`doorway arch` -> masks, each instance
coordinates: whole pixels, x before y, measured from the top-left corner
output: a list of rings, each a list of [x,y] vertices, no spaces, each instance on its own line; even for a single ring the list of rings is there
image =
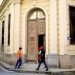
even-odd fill
[[[33,62],[37,62],[38,54],[38,48],[41,46],[45,47],[43,48],[46,49],[46,27],[45,18],[45,14],[43,10],[38,8],[34,8],[36,9],[31,10],[29,14],[28,13],[27,22],[27,50],[28,48],[27,53],[27,61]]]

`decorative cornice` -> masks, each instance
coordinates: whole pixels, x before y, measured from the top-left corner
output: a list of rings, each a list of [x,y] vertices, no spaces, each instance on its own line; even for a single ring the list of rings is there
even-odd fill
[[[0,6],[0,10],[2,7],[6,1],[7,0],[3,0]]]
[[[3,1],[0,6],[0,12],[1,10],[5,5],[6,7],[6,4],[10,1],[12,0],[3,0]]]
[[[21,3],[21,0],[12,0],[12,3],[16,4],[17,3]]]
[[[2,4],[3,0],[0,0],[0,6]]]
[[[2,8],[10,1],[14,4],[21,3],[21,0],[3,0],[3,1],[0,6],[0,12]]]

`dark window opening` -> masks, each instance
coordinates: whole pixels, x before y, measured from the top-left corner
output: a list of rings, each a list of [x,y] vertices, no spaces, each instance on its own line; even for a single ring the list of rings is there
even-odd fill
[[[8,20],[8,45],[10,45],[10,27],[11,15],[9,13]]]
[[[5,22],[3,20],[2,25],[2,45],[4,45],[4,24]]]
[[[69,8],[70,18],[70,36],[71,40],[70,38],[70,44],[75,44],[75,7],[70,6]]]

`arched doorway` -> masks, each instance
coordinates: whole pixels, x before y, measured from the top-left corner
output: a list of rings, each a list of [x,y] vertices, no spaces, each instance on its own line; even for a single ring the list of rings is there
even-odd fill
[[[37,9],[32,10],[29,14],[28,16],[27,23],[27,44],[28,48],[27,55],[27,61],[33,62],[37,62],[38,52],[38,48],[41,46],[45,47],[43,48],[46,49],[46,42],[45,44],[46,36],[46,31],[45,18],[45,12],[44,14],[43,10],[37,8]]]

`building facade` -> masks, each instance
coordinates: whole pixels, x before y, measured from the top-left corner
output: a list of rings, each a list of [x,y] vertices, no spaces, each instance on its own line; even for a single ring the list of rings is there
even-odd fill
[[[44,48],[46,52],[46,62],[47,62],[49,66],[53,66],[65,68],[70,68],[75,67],[75,33],[74,29],[75,29],[74,23],[75,15],[75,0],[40,0],[3,0],[3,1],[0,7],[0,60],[1,60],[10,64],[15,64],[17,58],[16,54],[18,49],[20,46],[24,49],[22,50],[23,54],[23,61],[24,63],[31,62],[37,62],[38,56],[38,48],[42,45]]]

